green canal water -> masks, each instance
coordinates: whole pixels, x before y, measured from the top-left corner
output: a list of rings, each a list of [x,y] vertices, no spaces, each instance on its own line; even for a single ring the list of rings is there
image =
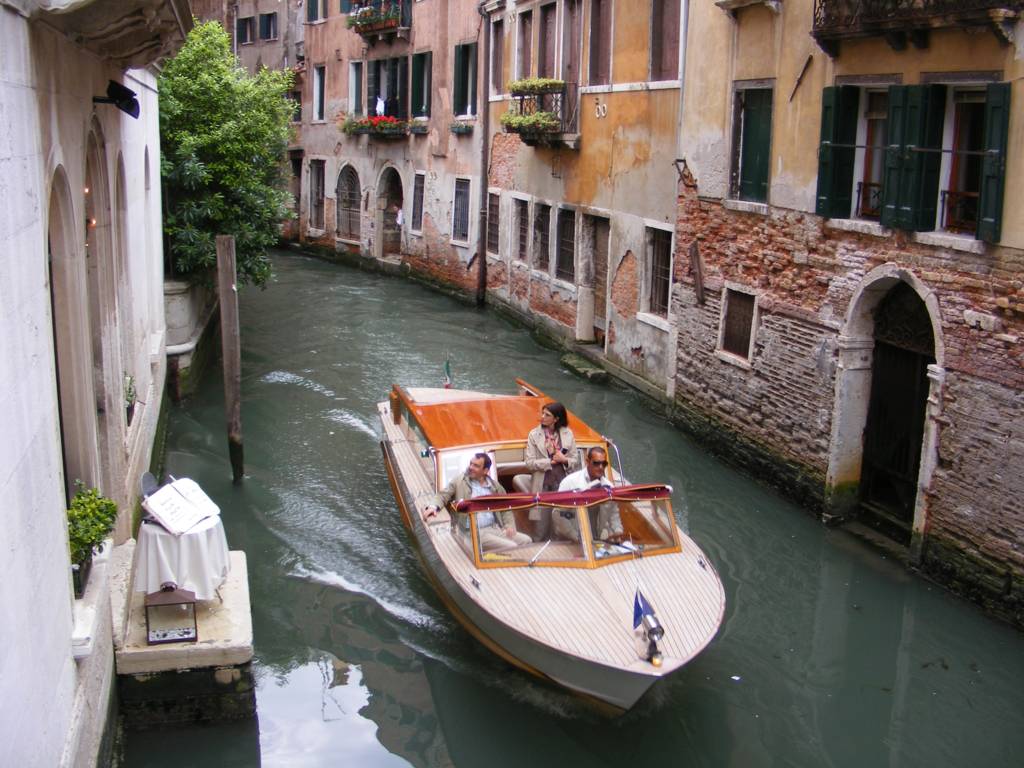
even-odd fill
[[[210,375],[198,395],[170,415],[168,472],[196,479],[221,507],[230,547],[247,554],[255,636],[258,720],[246,723],[125,734],[123,766],[517,766],[1015,766],[1024,763],[1024,636],[918,578],[842,531],[826,529],[809,514],[708,456],[625,389],[585,383],[560,367],[558,354],[537,345],[525,330],[410,283],[300,257],[277,254],[271,285],[241,292],[246,479],[240,487],[231,485],[219,370]],[[671,483],[678,520],[714,562],[725,583],[728,605],[719,635],[694,662],[660,683],[628,714],[609,721],[569,695],[513,669],[481,647],[447,613],[423,574],[400,520],[381,460],[375,407],[394,383],[437,387],[450,354],[456,387],[510,392],[517,374],[551,394],[621,445],[624,470],[632,480]]]

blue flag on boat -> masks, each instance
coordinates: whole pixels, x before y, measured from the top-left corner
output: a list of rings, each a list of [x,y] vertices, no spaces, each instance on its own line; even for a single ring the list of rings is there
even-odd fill
[[[633,629],[638,628],[642,622],[645,615],[654,615],[654,611],[651,607],[638,588],[635,593],[633,619]]]

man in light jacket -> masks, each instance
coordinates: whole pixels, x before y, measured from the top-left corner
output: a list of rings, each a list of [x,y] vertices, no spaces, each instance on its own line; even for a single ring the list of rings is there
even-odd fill
[[[603,448],[596,446],[588,449],[586,465],[580,470],[569,475],[563,479],[559,487],[558,491],[579,491],[600,487],[612,488],[612,484],[605,474],[608,464],[607,454]],[[619,541],[624,534],[617,503],[610,500],[588,508],[592,533],[596,540]],[[579,541],[580,535],[574,513],[567,519],[563,512],[555,512],[553,519],[555,534],[559,537]]]
[[[506,490],[490,476],[491,459],[489,455],[481,452],[473,456],[465,473],[455,476],[423,511],[429,517],[447,504],[481,496],[506,494]],[[531,537],[517,531],[513,512],[507,511],[502,513],[480,512],[474,515],[460,514],[458,524],[465,537],[470,535],[470,517],[475,517],[482,551],[491,551],[507,549],[532,542]]]

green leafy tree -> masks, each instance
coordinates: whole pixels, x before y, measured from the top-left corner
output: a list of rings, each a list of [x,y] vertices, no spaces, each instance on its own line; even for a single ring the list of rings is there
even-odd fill
[[[262,68],[254,77],[241,68],[230,50],[229,36],[217,22],[195,25],[181,50],[165,67],[159,79],[162,156],[161,166],[166,204],[164,226],[175,271],[198,281],[216,267],[215,235],[234,235],[239,282],[263,286],[271,274],[266,250],[278,240],[280,223],[290,215],[291,195],[287,192],[283,164],[293,106],[287,98],[292,80],[292,72]]]

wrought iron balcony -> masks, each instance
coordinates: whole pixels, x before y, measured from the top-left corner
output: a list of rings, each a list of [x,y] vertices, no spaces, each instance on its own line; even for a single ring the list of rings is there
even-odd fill
[[[506,132],[519,134],[522,141],[529,145],[548,144],[559,144],[574,148],[578,147],[579,101],[578,83],[558,83],[558,85],[525,92],[517,92],[513,89],[509,111],[501,119]]]
[[[979,196],[978,192],[968,191],[942,190],[941,195],[942,228],[948,231],[966,234],[974,234],[977,229]]]
[[[862,182],[857,184],[857,206],[856,217],[864,219],[876,220],[880,219],[882,200],[882,185],[878,183],[866,183]]]
[[[1002,40],[1009,41],[1016,21],[1024,7],[1024,0],[815,0],[812,33],[821,48],[832,57],[838,55],[840,40],[883,35],[895,50],[905,49],[908,38],[915,47],[927,48],[929,30],[945,28],[991,28]]]
[[[365,38],[369,44],[393,37],[408,39],[412,18],[412,0],[354,0],[347,22],[347,26]]]

